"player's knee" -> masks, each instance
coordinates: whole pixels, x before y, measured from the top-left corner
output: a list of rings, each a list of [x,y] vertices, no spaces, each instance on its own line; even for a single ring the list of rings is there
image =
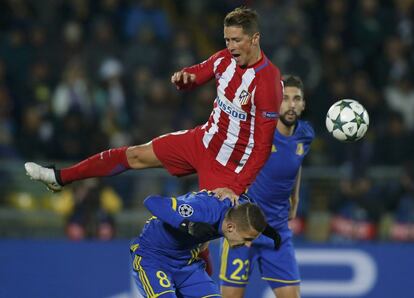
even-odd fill
[[[280,298],[300,298],[300,287],[298,286],[284,286],[286,287],[281,287],[274,289],[274,291],[275,297]]]
[[[244,288],[234,287],[225,286],[221,286],[221,292],[222,298],[243,298],[244,294]]]
[[[140,169],[154,167],[158,167],[162,165],[156,156],[153,150],[151,142],[143,145],[133,146],[129,147],[126,152],[128,163],[131,168],[136,169]]]

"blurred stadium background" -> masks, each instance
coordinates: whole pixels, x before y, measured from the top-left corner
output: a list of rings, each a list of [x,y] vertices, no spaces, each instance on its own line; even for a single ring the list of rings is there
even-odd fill
[[[268,57],[284,72],[299,75],[305,80],[307,105],[305,119],[313,123],[317,136],[305,164],[298,217],[292,222],[303,280],[303,297],[410,297],[409,276],[413,274],[414,232],[414,55],[414,0],[260,0],[256,1],[222,0],[2,0],[0,7],[0,297],[132,297],[128,258],[128,240],[137,234],[148,216],[141,203],[149,193],[176,194],[197,188],[195,176],[177,180],[162,170],[131,172],[109,179],[93,180],[77,183],[58,194],[52,194],[25,176],[23,163],[28,160],[62,166],[108,148],[142,143],[164,133],[189,128],[207,121],[215,94],[214,85],[209,85],[189,93],[178,93],[168,80],[173,71],[201,61],[223,47],[222,20],[226,12],[242,4],[256,8],[261,18],[261,45]],[[365,139],[353,144],[340,143],[328,135],[324,126],[326,112],[332,103],[343,98],[358,99],[370,114],[370,127]],[[270,297],[263,284],[254,282],[247,297]],[[212,251],[217,257],[217,243],[213,243]]]

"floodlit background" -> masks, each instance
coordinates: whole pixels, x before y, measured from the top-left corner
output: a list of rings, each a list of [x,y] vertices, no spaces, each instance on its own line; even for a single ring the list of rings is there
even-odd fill
[[[407,297],[410,288],[408,279],[414,272],[410,263],[414,249],[414,67],[414,0],[260,0],[256,1],[220,0],[95,0],[3,0],[0,4],[0,297],[133,297],[129,271],[128,240],[138,234],[148,215],[141,202],[150,193],[179,194],[198,188],[195,176],[177,180],[162,170],[131,171],[116,177],[75,183],[58,194],[50,194],[41,184],[32,182],[25,176],[23,165],[28,160],[46,164],[67,165],[108,148],[145,143],[158,135],[203,124],[208,118],[215,95],[214,83],[190,92],[177,92],[169,81],[171,74],[185,66],[200,62],[224,47],[222,21],[227,12],[243,3],[258,10],[261,20],[261,45],[265,53],[282,72],[301,76],[305,82],[307,107],[304,118],[313,124],[317,136],[305,162],[298,218],[290,223],[294,232],[303,281],[302,297]],[[343,97],[355,99],[365,106],[370,116],[370,127],[364,139],[352,144],[341,143],[333,139],[325,129],[325,115],[330,105]],[[265,293],[266,287],[254,277],[247,297],[273,297]],[[213,243],[212,249],[218,271],[218,243]],[[398,276],[398,288],[391,282]]]

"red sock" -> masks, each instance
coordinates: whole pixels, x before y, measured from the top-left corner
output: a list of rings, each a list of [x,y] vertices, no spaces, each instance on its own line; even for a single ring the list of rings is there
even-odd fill
[[[73,181],[81,180],[87,178],[96,177],[111,176],[119,174],[131,168],[130,167],[127,160],[126,151],[128,147],[120,147],[122,148],[110,149],[102,152],[92,156],[71,167],[62,169],[60,171],[60,177],[58,177],[58,182],[64,185],[69,183]]]

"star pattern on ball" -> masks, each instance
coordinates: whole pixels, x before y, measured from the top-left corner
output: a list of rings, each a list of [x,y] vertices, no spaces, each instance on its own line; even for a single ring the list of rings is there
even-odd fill
[[[363,114],[365,112],[363,112],[359,114],[358,113],[354,111],[355,118],[350,122],[358,123],[357,124],[357,125],[359,128],[361,124],[364,123]]]
[[[327,129],[330,134],[339,141],[350,142],[354,142],[363,138],[367,131],[369,123],[369,116],[367,110],[358,101],[351,99],[342,99],[332,104],[332,105],[329,109],[325,120]]]
[[[351,136],[347,136],[346,142],[353,142],[359,139],[357,136],[357,133],[356,133]]]
[[[353,108],[351,107],[352,101],[343,100],[341,101],[336,105],[340,107],[340,111],[342,111],[345,107],[349,107],[351,109]]]
[[[342,131],[342,126],[343,124],[340,118],[340,112],[337,117],[335,118],[337,119],[331,119],[333,124],[333,128],[332,130],[338,129]]]

